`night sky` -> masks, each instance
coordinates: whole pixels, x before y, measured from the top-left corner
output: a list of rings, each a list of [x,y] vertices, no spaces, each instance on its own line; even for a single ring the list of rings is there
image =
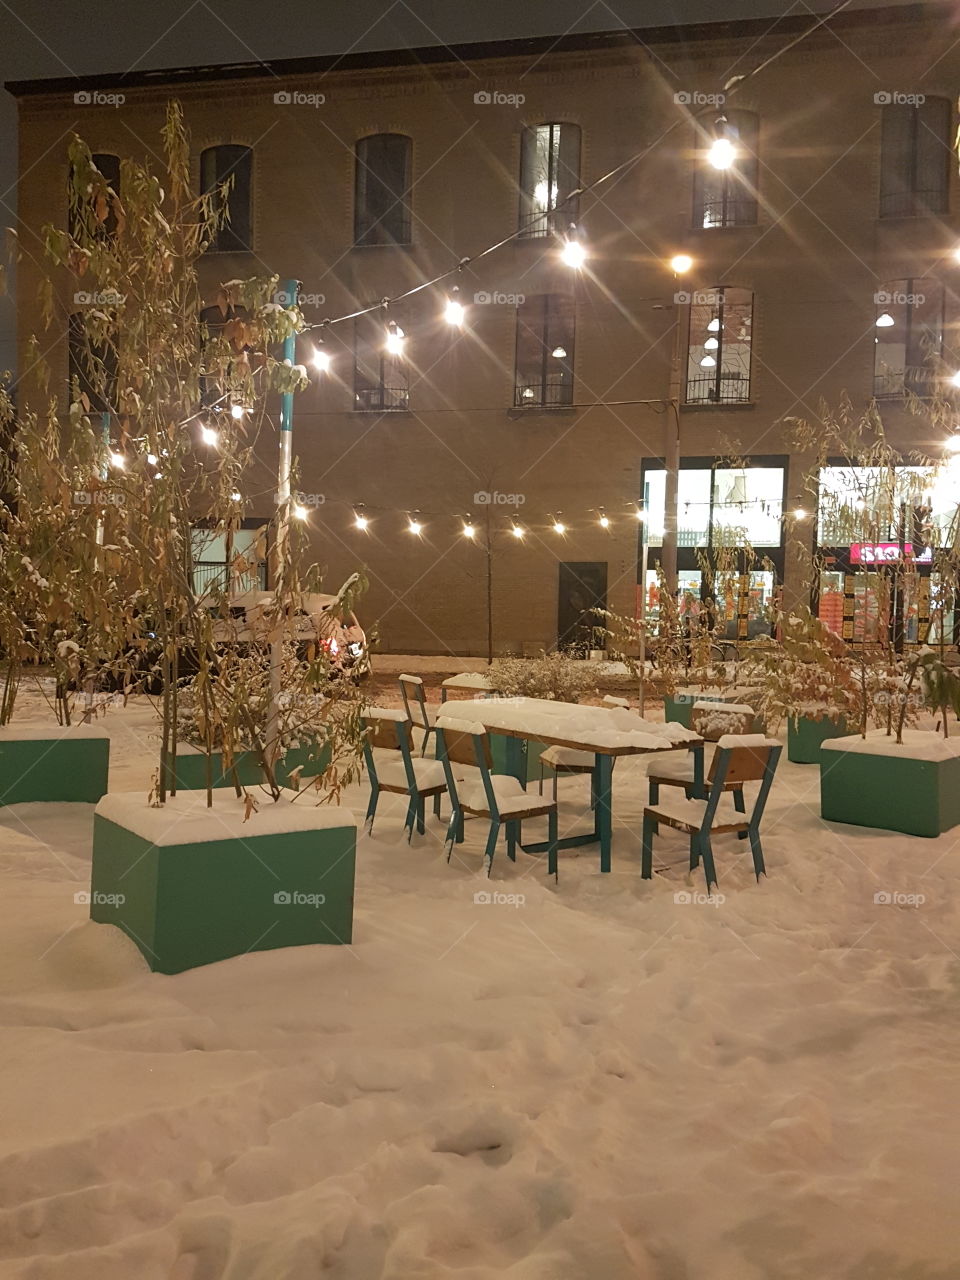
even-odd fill
[[[821,13],[837,6],[817,0],[603,0],[392,0],[230,0],[230,4],[191,0],[42,0],[0,0],[0,79],[11,80],[76,75],[81,88],[84,75],[165,67],[244,62],[382,48],[420,46],[570,32],[760,17]],[[13,225],[16,218],[16,112],[14,100],[6,93],[0,95],[0,194],[3,223]],[[0,299],[0,371],[13,365],[14,306],[12,296]],[[896,0],[855,0],[855,8],[884,7]]]

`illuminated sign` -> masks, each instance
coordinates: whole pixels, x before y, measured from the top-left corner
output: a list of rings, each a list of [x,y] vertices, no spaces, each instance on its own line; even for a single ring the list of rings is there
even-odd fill
[[[899,543],[885,542],[887,543],[852,544],[850,548],[850,559],[852,564],[873,565],[896,563],[901,562],[901,547]],[[933,559],[932,548],[926,547],[920,554],[915,556],[912,545],[908,544],[903,548],[903,558],[919,564],[931,564]]]

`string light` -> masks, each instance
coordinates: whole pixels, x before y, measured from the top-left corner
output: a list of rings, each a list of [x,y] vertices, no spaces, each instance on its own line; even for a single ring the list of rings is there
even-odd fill
[[[411,515],[408,518],[408,532],[415,536],[421,536],[423,529],[423,523]]]
[[[960,244],[953,251],[953,256],[956,261],[960,262]]]
[[[560,254],[561,259],[566,265],[575,270],[582,268],[587,256],[585,248],[579,239],[576,224],[571,224],[568,234]]]
[[[802,507],[797,506],[791,513],[794,519],[800,521],[807,519],[809,513]]]
[[[109,461],[111,466],[119,470],[124,470],[126,466],[126,461],[124,455],[114,451],[110,453]]]
[[[146,460],[148,464],[152,466],[156,466],[158,462],[158,457],[151,453],[146,454]]]
[[[472,517],[467,517],[463,525],[462,534],[469,539],[475,538],[476,533],[476,528],[472,521]]]
[[[956,371],[952,376],[950,380],[953,386],[960,386],[960,371]]]
[[[610,521],[602,509],[599,510],[598,517],[600,527],[606,529],[610,527]]]
[[[525,531],[518,521],[516,517],[513,517],[511,531],[514,537],[521,540],[524,536]]]
[[[321,373],[329,371],[331,364],[331,357],[321,344],[313,353],[312,362],[316,370]]]
[[[239,502],[242,500],[242,496],[239,492],[235,491],[230,494],[231,501],[235,502]]]
[[[737,155],[733,142],[726,135],[727,119],[722,115],[716,122],[716,136],[708,152],[708,160],[713,167],[719,170],[725,170],[731,167]]]
[[[459,287],[454,287],[445,305],[444,318],[449,325],[456,327],[462,327],[465,317],[465,309],[459,300]]]
[[[682,253],[673,256],[670,261],[670,265],[675,274],[684,274],[690,270],[693,264],[692,256]]]
[[[231,415],[233,419],[238,420],[242,419],[245,412],[244,406],[238,403],[234,403],[231,407]]]
[[[219,441],[219,432],[215,429],[204,424],[200,429],[200,435],[202,442],[210,446],[216,446]]]
[[[309,514],[309,509],[305,506],[294,502],[291,513],[294,518],[301,521],[306,520]]]
[[[635,517],[639,523],[643,523],[645,518],[644,512],[641,506],[638,503],[635,512]]]
[[[956,431],[945,441],[945,448],[952,453],[960,453],[960,431]]]
[[[369,523],[369,518],[359,509],[355,511],[354,520],[354,525],[358,530],[365,531],[368,529]]]
[[[389,323],[385,347],[388,353],[398,356],[402,356],[404,351],[405,335],[403,331],[394,320]]]
[[[566,525],[559,519],[559,515],[553,518],[553,531],[562,536],[566,531]]]

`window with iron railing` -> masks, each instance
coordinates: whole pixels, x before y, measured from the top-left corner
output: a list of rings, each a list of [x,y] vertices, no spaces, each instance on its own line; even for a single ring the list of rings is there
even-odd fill
[[[409,368],[405,355],[390,351],[387,346],[388,332],[381,320],[370,316],[362,316],[357,319],[355,331],[355,409],[380,412],[403,411],[409,409]]]
[[[943,351],[944,287],[929,277],[900,279],[888,282],[874,295],[876,310],[874,342],[874,370],[873,393],[876,399],[894,398],[910,394],[921,396],[932,395],[937,366]]]
[[[411,174],[412,140],[404,134],[384,133],[361,138],[355,146],[355,218],[354,239],[357,246],[411,244]]]
[[[686,404],[732,404],[749,402],[751,398],[751,361],[753,310],[753,293],[741,288],[723,287],[696,294],[690,313],[685,400]]]
[[[917,105],[894,102],[882,106],[879,218],[892,218],[944,214],[949,211],[949,176],[953,114],[950,100],[939,97],[927,97]]]
[[[538,237],[565,230],[570,223],[577,221],[577,200],[569,198],[580,186],[580,165],[581,133],[579,126],[567,123],[548,123],[531,126],[523,130],[521,145],[520,190],[520,229],[525,237]]]
[[[517,310],[515,405],[519,407],[561,407],[573,402],[573,367],[575,332],[575,306],[573,297],[563,294],[544,294],[527,297]]]
[[[733,144],[733,158],[726,168],[718,169],[711,164],[708,153],[714,127],[709,118],[701,120],[698,151],[704,152],[699,157],[694,179],[694,226],[698,228],[718,228],[756,225],[758,217],[759,144],[759,117],[752,112],[739,110],[726,113],[722,135]]]

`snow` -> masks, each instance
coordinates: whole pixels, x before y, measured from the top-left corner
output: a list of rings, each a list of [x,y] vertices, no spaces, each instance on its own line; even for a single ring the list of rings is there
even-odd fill
[[[406,722],[409,718],[405,708],[370,706],[363,709],[363,715],[369,719],[385,721]]]
[[[398,678],[400,681],[404,681],[419,685],[423,685],[424,681],[419,675],[401,673]]]
[[[916,729],[905,729],[903,733],[903,743],[898,746],[895,734],[887,735],[884,730],[868,730],[866,739],[856,736],[831,739],[821,744],[821,750],[840,751],[850,753],[890,756],[896,758],[936,762],[960,756],[960,737],[956,736],[948,738],[930,730]]]
[[[437,723],[438,728],[476,735],[481,735],[487,732],[485,725],[480,722],[444,714],[438,718]]]
[[[472,688],[489,689],[493,687],[488,676],[479,672],[464,672],[447,677],[441,682],[443,687],[447,688],[468,689]]]
[[[724,734],[718,739],[717,746],[721,749],[734,749],[744,747],[774,747],[782,745],[777,739],[768,738],[763,734]]]
[[[754,709],[747,704],[727,703],[720,704],[710,701],[696,702],[692,708],[692,712],[705,712],[714,715],[754,715]]]
[[[781,761],[761,828],[769,876],[756,884],[747,841],[714,837],[719,887],[708,899],[702,874],[687,875],[688,839],[663,827],[654,842],[654,880],[639,878],[639,847],[647,758],[620,759],[614,772],[614,871],[600,876],[595,845],[561,851],[559,884],[548,878],[543,857],[506,858],[501,839],[489,881],[481,864],[488,823],[471,820],[447,864],[440,821],[405,843],[405,798],[382,795],[373,835],[359,839],[354,944],[259,952],[172,977],[150,974],[134,945],[73,900],[89,883],[92,806],[28,804],[0,810],[0,1099],[0,1280],[497,1280],[954,1280],[960,1273],[960,1117],[952,1106],[960,1048],[956,831],[932,840],[821,822],[818,769]],[[146,792],[155,765],[152,711],[137,699],[105,719],[113,740],[111,782]],[[560,835],[589,827],[589,777],[560,779]],[[367,783],[346,790],[347,807],[363,812]],[[545,818],[524,823],[524,839],[545,838]]]
[[[71,738],[103,739],[109,737],[109,730],[101,723],[61,725],[52,719],[44,723],[29,723],[15,718],[11,723],[0,727],[0,742],[15,741],[59,741]]]
[[[206,791],[180,791],[159,807],[149,806],[145,792],[110,792],[99,801],[94,811],[97,815],[129,830],[157,846],[166,846],[209,842],[230,838],[248,838],[308,830],[356,826],[356,821],[351,811],[336,805],[310,803],[310,792],[284,791],[276,804],[255,788],[248,789],[258,802],[258,809],[245,821],[245,803],[230,787],[212,791],[213,804],[208,808]]]

